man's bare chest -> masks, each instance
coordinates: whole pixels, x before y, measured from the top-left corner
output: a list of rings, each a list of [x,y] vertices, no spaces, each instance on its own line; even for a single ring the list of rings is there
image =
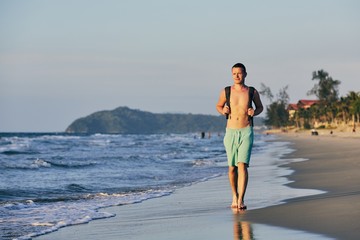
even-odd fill
[[[246,92],[236,93],[232,94],[230,97],[230,108],[242,108],[246,109],[248,108],[248,104],[249,98],[247,90]]]

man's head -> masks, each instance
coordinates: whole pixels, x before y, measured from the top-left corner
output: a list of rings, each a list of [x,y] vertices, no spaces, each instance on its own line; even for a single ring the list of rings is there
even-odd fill
[[[245,65],[241,63],[236,63],[232,68],[232,69],[235,68],[241,68],[245,74],[247,74]]]
[[[241,63],[236,63],[232,68],[232,76],[235,84],[244,84],[245,78],[247,75],[246,69],[244,65]]]

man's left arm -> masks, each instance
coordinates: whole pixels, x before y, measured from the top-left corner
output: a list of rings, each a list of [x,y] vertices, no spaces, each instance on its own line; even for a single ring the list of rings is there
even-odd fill
[[[255,104],[255,108],[253,117],[254,116],[256,116],[260,114],[263,110],[263,106],[261,101],[260,96],[257,90],[255,88],[254,93],[253,101]]]

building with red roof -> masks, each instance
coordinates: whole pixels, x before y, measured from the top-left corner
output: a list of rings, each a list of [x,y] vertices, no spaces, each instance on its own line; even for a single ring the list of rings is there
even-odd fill
[[[307,109],[314,105],[319,103],[319,100],[306,100],[302,99],[297,102],[299,103],[293,104],[289,104],[287,108],[287,110],[289,114],[289,118],[292,119],[293,119],[296,112],[300,109]]]

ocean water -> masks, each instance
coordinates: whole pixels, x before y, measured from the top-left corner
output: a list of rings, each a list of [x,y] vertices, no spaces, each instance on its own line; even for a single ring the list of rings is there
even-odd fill
[[[115,216],[102,209],[106,207],[138,203],[146,200],[165,196],[173,193],[176,189],[219,176],[227,174],[227,167],[222,135],[213,135],[200,140],[200,134],[115,135],[96,134],[92,135],[73,135],[61,133],[1,133],[0,138],[0,229],[1,239],[27,239],[58,230],[59,228]],[[303,189],[291,189],[283,185],[289,182],[285,176],[291,174],[291,170],[280,166],[292,161],[302,161],[303,159],[284,159],[280,157],[292,151],[290,143],[273,141],[274,136],[256,134],[252,157],[249,187],[253,189],[253,193],[260,192],[264,195],[248,194],[248,201],[252,204],[251,208],[259,208],[281,203],[288,198],[320,193],[320,191]]]

